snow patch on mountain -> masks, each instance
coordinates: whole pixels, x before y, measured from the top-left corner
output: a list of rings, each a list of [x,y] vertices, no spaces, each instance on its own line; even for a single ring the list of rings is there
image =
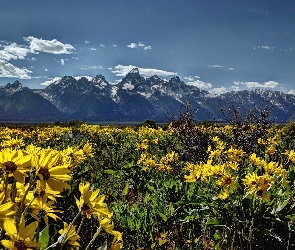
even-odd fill
[[[118,103],[120,100],[119,96],[117,95],[118,89],[118,87],[117,86],[112,86],[111,93],[110,97],[111,97],[112,100],[116,103]]]
[[[133,90],[134,88],[134,84],[133,86],[131,82],[128,82],[124,84],[122,88],[122,89],[129,90]]]

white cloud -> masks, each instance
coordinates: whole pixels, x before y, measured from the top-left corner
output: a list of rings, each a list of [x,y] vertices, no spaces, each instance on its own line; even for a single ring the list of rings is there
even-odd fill
[[[235,70],[235,68],[231,68],[233,67],[227,69],[231,70]]]
[[[255,82],[240,82],[234,81],[234,84],[239,85],[244,85],[248,88],[276,88],[279,84],[278,82],[272,81],[268,81],[263,83]]]
[[[25,59],[25,58],[30,51],[27,47],[19,45],[18,45],[15,43],[11,43],[11,44],[0,46],[4,48],[3,50],[0,50],[0,59],[7,61],[21,59]]]
[[[103,67],[101,66],[87,66],[85,65],[83,66],[79,69],[86,70],[92,70],[103,69]]]
[[[89,41],[85,41],[86,45],[87,44],[91,43]]]
[[[212,87],[213,87],[211,83],[208,83],[198,79],[201,77],[197,76],[187,76],[189,77],[184,77],[184,79],[188,81],[187,84],[187,85],[191,85],[199,88],[205,90],[209,91]]]
[[[193,81],[187,82],[187,85],[190,85],[200,88],[200,89],[209,91],[212,87],[212,84],[211,83],[207,83],[203,81],[199,80],[195,80]]]
[[[132,48],[137,48],[137,44],[136,43],[132,43],[129,45],[126,46],[128,47],[134,49]]]
[[[226,66],[218,65],[211,65],[206,67],[213,68],[224,68]]]
[[[57,77],[53,78],[42,83],[40,85],[46,86],[50,85],[50,84],[55,82],[61,79],[61,77]]]
[[[117,45],[115,44],[112,45],[113,47],[117,47]]]
[[[45,40],[36,38],[32,36],[27,37],[23,37],[25,41],[29,42],[29,46],[23,45],[19,45],[15,43],[9,43],[5,41],[0,41],[0,48],[4,48],[0,50],[0,77],[16,77],[22,79],[31,79],[31,76],[27,75],[34,72],[26,68],[19,68],[8,62],[12,60],[26,59],[27,55],[31,53],[39,54],[39,52],[43,52],[57,54],[70,54],[75,49],[72,45],[68,44],[64,44],[60,42],[55,39],[51,40]],[[32,61],[36,61],[36,58],[32,57],[31,58],[27,58],[27,60]],[[66,59],[61,59],[60,62],[63,66]]]
[[[250,88],[263,87],[263,85],[257,82],[243,82],[239,83],[242,85],[246,85],[247,88]]]
[[[68,61],[68,59],[61,59],[57,62],[60,62],[62,66],[65,65],[65,61]]]
[[[238,86],[231,86],[230,89],[234,91],[239,91],[240,89],[240,87]]]
[[[275,88],[280,84],[278,82],[272,81],[268,81],[264,83],[263,86],[269,88]]]
[[[83,77],[87,79],[89,81],[90,81],[94,78],[90,76],[77,76],[75,77],[74,77],[77,81],[81,79]]]
[[[75,49],[71,44],[64,44],[59,41],[55,39],[51,40],[45,40],[36,38],[32,36],[28,36],[30,37],[24,37],[24,40],[30,43],[29,47],[31,51],[31,53],[39,53],[39,51],[48,53],[57,54],[72,54]]]
[[[218,95],[228,92],[226,88],[223,86],[219,87],[221,88],[214,88],[212,89],[212,93]]]
[[[288,93],[288,94],[292,94],[295,95],[295,90],[291,89]]]
[[[145,45],[144,43],[140,42],[136,43],[132,43],[126,46],[132,49],[137,48],[143,48],[143,50],[149,50],[153,48],[149,45]]]
[[[94,51],[98,49],[95,48],[94,47],[90,48],[90,50]]]
[[[274,47],[267,46],[263,45],[265,46],[259,46],[252,48],[255,49],[261,49],[273,51]]]
[[[63,59],[60,60],[62,67],[65,63],[65,60]]]
[[[126,76],[132,69],[137,68],[139,69],[139,73],[144,76],[146,77],[150,77],[154,75],[163,76],[173,76],[178,74],[175,72],[171,72],[157,69],[147,68],[140,68],[136,66],[130,65],[126,66],[122,65],[118,65],[113,68],[107,68],[113,73],[117,75],[115,76]]]
[[[100,47],[105,47],[105,45],[104,44],[100,44]]]
[[[193,76],[187,76],[189,77],[184,77],[184,79],[190,81],[194,81],[195,79],[195,77]]]
[[[197,76],[187,76],[189,77],[184,77],[184,79],[188,80],[187,85],[191,85],[201,89],[204,90],[205,90],[213,94],[219,95],[223,93],[228,92],[228,91],[225,87],[221,86],[220,88],[213,88],[213,85],[211,83],[205,82],[201,80],[198,79],[201,77]]]
[[[3,60],[0,60],[0,77],[13,77],[23,79],[31,79],[31,76],[28,75],[28,73],[32,73],[33,72],[25,68],[19,68]]]
[[[27,60],[32,61],[37,61],[37,59],[33,57],[29,58],[27,58]]]
[[[78,60],[80,59],[76,57],[72,57],[73,59]]]

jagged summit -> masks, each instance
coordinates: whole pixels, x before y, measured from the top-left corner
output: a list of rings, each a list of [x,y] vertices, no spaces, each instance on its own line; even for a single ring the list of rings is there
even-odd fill
[[[29,88],[25,86],[17,80],[15,82],[11,84],[9,83],[4,87],[4,91],[8,94],[11,95],[24,89],[28,89]]]
[[[106,80],[104,76],[100,74],[98,75],[97,75],[91,80],[93,81],[102,80]]]
[[[140,77],[139,69],[137,68],[135,68],[131,70],[125,77],[125,78],[122,79],[125,80],[123,79],[130,80],[136,79],[136,81],[140,81],[140,80],[144,79],[141,75]]]
[[[63,76],[60,80],[61,81],[66,81],[74,79],[76,79],[72,76],[65,76],[67,75]]]
[[[103,75],[99,74],[100,75],[97,75],[90,81],[96,84],[101,84],[101,83],[105,85],[106,84],[108,85],[109,83],[108,82]]]
[[[126,75],[131,74],[139,74],[139,69],[138,68],[134,68]]]
[[[5,87],[6,89],[11,88],[18,88],[22,87],[20,88],[26,87],[24,85],[17,80],[15,82],[11,84],[9,82]]]

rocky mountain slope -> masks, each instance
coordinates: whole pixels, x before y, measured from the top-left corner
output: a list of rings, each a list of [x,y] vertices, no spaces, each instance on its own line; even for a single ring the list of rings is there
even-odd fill
[[[23,121],[34,120],[38,119],[40,121],[58,120],[62,117],[62,113],[49,101],[45,99],[40,95],[35,93],[27,87],[22,84],[18,81],[16,81],[12,84],[8,84],[4,87],[0,88],[0,120],[5,121]]]
[[[76,78],[69,76],[65,76],[54,82],[42,90],[31,90],[17,81],[0,88],[0,120],[38,120],[43,121],[80,119],[86,121],[136,121],[140,122],[147,119],[158,121],[167,121],[165,114],[177,115],[183,104],[190,102],[193,109],[197,111],[195,119],[200,121],[205,120],[224,119],[221,114],[220,109],[228,105],[241,106],[246,110],[252,109],[254,105],[259,108],[267,107],[272,109],[271,119],[278,122],[286,122],[292,120],[295,116],[295,96],[276,91],[262,90],[229,92],[221,95],[213,95],[194,86],[185,84],[177,75],[168,81],[162,79],[155,75],[149,78],[142,77],[136,67],[128,73],[118,84],[111,84],[100,74],[90,80],[84,77]]]

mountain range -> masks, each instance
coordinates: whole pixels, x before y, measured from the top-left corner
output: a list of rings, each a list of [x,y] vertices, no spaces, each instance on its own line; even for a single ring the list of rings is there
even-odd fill
[[[178,115],[182,106],[189,102],[196,113],[195,117],[196,121],[209,120],[224,120],[219,108],[242,106],[245,112],[255,106],[259,108],[272,108],[270,118],[278,122],[289,122],[295,118],[295,96],[281,92],[262,89],[253,90],[233,91],[218,95],[211,94],[207,91],[185,83],[177,76],[168,80],[164,80],[155,75],[149,78],[145,78],[141,76],[138,69],[134,68],[117,84],[111,84],[101,74],[93,78],[65,76],[50,84],[44,89],[30,89],[18,81],[0,88],[0,121],[37,121],[42,122],[80,120],[88,122],[120,122],[125,121],[140,122],[146,120],[167,121],[167,116]]]

